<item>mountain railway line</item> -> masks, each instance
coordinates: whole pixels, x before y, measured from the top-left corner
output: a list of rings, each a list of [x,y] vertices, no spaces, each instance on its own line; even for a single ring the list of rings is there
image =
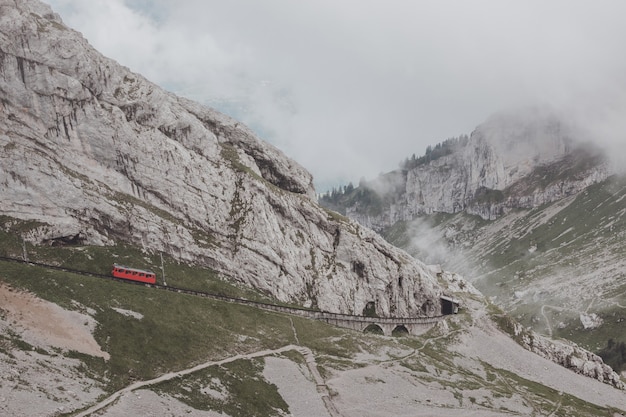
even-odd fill
[[[342,313],[336,313],[310,309],[302,307],[288,306],[251,300],[203,291],[166,285],[141,282],[115,277],[111,275],[70,268],[11,257],[0,256],[0,261],[18,263],[80,275],[111,280],[129,284],[140,285],[183,294],[250,306],[265,310],[295,315],[325,322],[332,325],[360,331],[371,330],[380,332],[385,335],[390,335],[397,330],[412,334],[420,334],[429,329],[443,319],[446,315],[442,315],[423,317],[374,317],[353,315]]]

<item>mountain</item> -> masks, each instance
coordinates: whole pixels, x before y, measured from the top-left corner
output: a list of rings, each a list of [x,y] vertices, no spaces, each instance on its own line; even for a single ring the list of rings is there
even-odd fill
[[[523,324],[545,335],[569,339],[602,354],[611,343],[626,342],[624,327],[624,273],[626,269],[624,235],[626,228],[626,179],[613,171],[609,158],[561,120],[555,113],[536,108],[510,113],[499,113],[477,128],[471,135],[446,141],[429,150],[423,157],[406,159],[402,169],[384,175],[350,190],[323,197],[321,201],[385,235],[388,239],[417,257],[463,274],[481,291]],[[623,359],[613,363],[617,370],[625,369]]]
[[[517,209],[490,222],[466,213],[421,216],[407,222],[399,222],[384,232],[387,238],[417,256],[463,273],[485,294],[524,324],[545,335],[570,339],[597,353],[605,349],[611,340],[625,342],[624,282],[626,267],[626,246],[624,242],[626,226],[626,177],[611,176],[606,179],[565,198],[530,209]],[[616,365],[616,369],[623,369],[623,359]]]
[[[554,113],[542,108],[529,108],[513,112],[505,112],[494,115],[468,136],[450,139],[428,149],[424,157],[407,159],[400,170],[392,171],[364,184],[358,189],[335,198],[323,198],[321,202],[376,230],[381,230],[399,221],[410,220],[422,214],[463,212],[477,215],[484,219],[495,219],[512,210],[533,208],[575,194],[589,185],[607,178],[611,169],[609,163],[600,150],[583,141]]]
[[[167,92],[95,51],[79,34],[66,27],[48,6],[33,0],[0,0],[0,327],[0,414],[16,416],[113,415],[266,416],[305,415],[331,416],[446,415],[614,415],[626,409],[623,381],[597,356],[565,341],[551,341],[524,327],[484,297],[459,275],[418,261],[367,228],[316,203],[310,174],[234,119]],[[367,315],[372,324],[384,317],[429,316],[429,325],[407,337],[390,337],[336,327],[285,311],[284,304],[308,307],[311,317],[323,310]],[[159,286],[133,285],[108,279],[113,262],[159,271]],[[454,298],[462,305],[459,313],[440,317],[443,300]]]
[[[0,56],[2,122],[0,126],[0,183],[2,187],[0,215],[39,222],[23,232],[24,240],[31,243],[109,245],[124,242],[140,245],[145,251],[169,253],[182,261],[206,266],[231,279],[255,288],[281,301],[316,307],[328,311],[360,314],[369,303],[375,303],[378,315],[439,315],[441,288],[431,271],[366,228],[317,206],[311,175],[277,149],[257,138],[247,127],[216,111],[172,94],[96,52],[80,34],[66,27],[49,7],[34,1],[2,1]]]

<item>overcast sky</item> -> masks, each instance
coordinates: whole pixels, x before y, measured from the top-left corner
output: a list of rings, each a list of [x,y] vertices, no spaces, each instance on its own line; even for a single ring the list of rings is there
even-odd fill
[[[626,132],[626,1],[474,0],[176,0],[47,0],[69,26],[81,32],[99,51],[173,92],[213,106],[240,119],[313,173],[318,191],[364,177],[369,179],[396,168],[402,159],[450,137],[467,134],[494,112],[530,105],[549,105],[579,118],[610,143],[623,143]]]

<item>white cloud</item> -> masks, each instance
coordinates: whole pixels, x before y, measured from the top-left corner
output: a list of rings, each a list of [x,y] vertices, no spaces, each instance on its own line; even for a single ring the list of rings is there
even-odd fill
[[[625,127],[621,116],[626,108],[626,56],[624,52],[626,2],[604,0],[595,2],[570,0],[510,2],[490,0],[420,2],[399,0],[317,0],[309,3],[286,0],[187,0],[175,2],[167,0],[52,0],[51,4],[69,25],[82,32],[97,49],[165,87],[202,102],[224,107],[224,100],[244,120],[312,172],[320,185],[372,176],[395,168],[401,159],[449,137],[469,132],[495,111],[526,104],[547,104],[564,109],[594,127],[593,132],[618,147],[624,142]]]

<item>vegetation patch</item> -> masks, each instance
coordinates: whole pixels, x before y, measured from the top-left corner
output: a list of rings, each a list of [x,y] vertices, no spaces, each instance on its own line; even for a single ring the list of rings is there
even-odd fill
[[[362,182],[360,186],[356,188],[352,186],[344,187],[343,191],[334,190],[327,194],[322,195],[319,200],[319,203],[333,212],[337,212],[344,216],[346,212],[346,207],[355,207],[361,213],[373,216],[381,215],[386,206],[385,200],[372,188],[368,187],[366,183]]]
[[[602,357],[603,361],[610,366],[617,372],[620,372],[626,370],[626,344],[622,341],[617,342],[612,338],[608,340],[606,347],[598,352],[598,355]]]
[[[241,162],[238,152],[237,148],[232,143],[224,142],[220,142],[221,150],[221,154],[222,158],[226,160],[235,171],[243,172],[248,174],[257,180],[269,185],[272,185],[275,189],[279,189],[279,188],[270,183],[260,176],[250,168]]]
[[[210,410],[232,416],[281,416],[289,413],[289,407],[278,392],[276,385],[270,383],[262,376],[264,365],[263,358],[253,360],[239,360],[219,366],[210,367],[181,379],[175,379],[158,384],[151,387],[157,393],[170,395],[198,410]]]
[[[69,309],[75,308],[76,302],[95,311],[94,318],[98,323],[94,336],[101,348],[112,356],[109,361],[76,353],[84,363],[85,369],[103,384],[105,391],[112,392],[135,381],[151,379],[166,372],[187,368],[200,362],[232,356],[233,352],[245,353],[265,349],[274,349],[293,342],[291,326],[287,317],[245,306],[158,290],[140,285],[127,284],[98,278],[92,278],[20,264],[2,262],[2,280],[14,287],[31,291],[40,297]],[[131,310],[144,315],[143,320],[134,320],[116,312],[113,307]]]

